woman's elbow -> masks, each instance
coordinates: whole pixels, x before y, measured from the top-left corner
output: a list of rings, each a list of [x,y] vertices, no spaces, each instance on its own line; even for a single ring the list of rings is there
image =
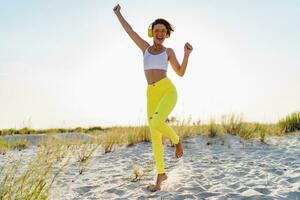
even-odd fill
[[[177,73],[180,77],[183,77],[184,75],[184,71],[181,70],[181,67],[179,67]]]
[[[177,74],[179,75],[177,76],[183,77],[184,75],[185,74],[179,71]]]

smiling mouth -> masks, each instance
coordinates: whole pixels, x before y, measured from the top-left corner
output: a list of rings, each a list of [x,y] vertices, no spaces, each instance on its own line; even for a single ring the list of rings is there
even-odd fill
[[[162,38],[157,38],[157,40],[162,41],[164,39]]]

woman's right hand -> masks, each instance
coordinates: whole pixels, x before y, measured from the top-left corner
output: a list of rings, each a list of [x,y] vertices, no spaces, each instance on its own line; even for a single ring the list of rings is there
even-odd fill
[[[113,9],[113,12],[114,10],[115,14],[119,14],[120,12],[121,7],[120,6],[118,3]]]

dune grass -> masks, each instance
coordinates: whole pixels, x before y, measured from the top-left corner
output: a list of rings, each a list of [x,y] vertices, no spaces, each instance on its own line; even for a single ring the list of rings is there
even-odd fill
[[[172,116],[165,121],[167,122],[183,140],[194,135],[205,135],[211,138],[224,134],[229,134],[238,136],[245,140],[257,138],[263,143],[265,142],[265,138],[269,135],[275,135],[280,136],[296,130],[300,130],[300,112],[296,112],[281,119],[278,123],[272,124],[266,124],[254,122],[246,122],[243,118],[243,116],[231,113],[222,115],[220,119],[212,118],[208,124],[201,123],[201,121],[192,122],[191,118],[180,120],[176,119],[176,117]],[[124,145],[131,146],[140,142],[151,142],[151,136],[149,127],[145,124],[140,126],[115,126],[107,128],[102,128],[101,126],[97,126],[86,128],[79,127],[66,129],[56,128],[40,130],[34,130],[26,127],[19,130],[9,129],[1,130],[0,134],[21,134],[42,133],[46,133],[50,134],[55,133],[64,133],[71,132],[84,133],[96,137],[95,142],[102,146],[105,153],[112,152],[116,147]],[[0,140],[0,153],[5,153],[5,149],[10,148],[15,148],[20,149],[28,147],[27,141],[14,141],[14,143],[8,144],[4,144],[4,142]],[[169,139],[163,138],[164,143]]]
[[[5,155],[8,148],[8,146],[6,142],[1,138],[0,139],[0,155]]]
[[[220,131],[216,123],[216,122],[215,118],[211,118],[210,121],[208,128],[208,137],[212,138],[217,136],[218,132],[220,132]]]
[[[6,141],[2,138],[0,138],[0,155],[4,155],[7,151],[9,149],[14,149],[21,150],[29,147],[30,145],[26,139],[22,139],[10,140]]]
[[[83,174],[83,173],[86,169],[89,164],[90,160],[91,160],[92,156],[97,149],[98,149],[99,145],[100,144],[86,143],[82,145],[81,145],[77,152],[77,163],[79,171],[79,174]]]
[[[43,142],[38,145],[38,152],[35,158],[25,165],[20,161],[14,161],[6,163],[0,167],[0,199],[48,199],[51,187],[58,176],[67,166],[70,162],[70,158],[73,157],[78,167],[79,174],[83,174],[97,149],[101,146],[105,153],[113,152],[118,146],[131,146],[141,142],[151,142],[150,129],[146,124],[141,126],[117,126],[104,129],[100,127],[94,127],[86,129],[78,127],[72,131],[81,132],[89,135],[94,139],[90,141],[72,140],[63,141],[56,138],[50,134],[49,139]],[[242,115],[229,114],[223,115],[219,121],[215,118],[211,118],[209,124],[202,124],[200,120],[193,122],[189,119],[180,121],[173,117],[166,121],[183,140],[191,136],[198,135],[204,135],[211,139],[217,137],[223,138],[226,134],[236,135],[245,140],[256,138],[262,143],[265,143],[265,138],[269,135],[284,135],[292,131],[299,130],[299,113],[293,113],[275,124],[267,124],[251,122],[244,122]],[[0,138],[0,154],[5,154],[8,149],[21,149],[29,146],[26,140],[5,141]],[[138,164],[133,164],[133,174],[132,181],[138,181],[148,173],[151,168],[146,166],[143,170]],[[23,129],[17,134],[31,134],[31,129]],[[63,129],[59,132],[70,131],[70,129]],[[58,129],[51,129],[55,134]]]
[[[222,115],[221,119],[221,123],[223,128],[223,130],[226,134],[230,134],[237,135],[241,132],[242,132],[243,126],[243,120],[241,115],[229,114],[225,115]]]
[[[57,139],[54,137],[50,137],[50,138],[39,145],[39,146],[43,148],[45,152],[52,153],[50,152],[56,151],[55,158],[56,162],[62,161],[64,158],[73,156],[75,159],[75,161],[79,171],[79,174],[83,174],[83,173],[86,169],[94,153],[98,148],[100,144],[98,140],[96,139],[93,141],[85,141],[77,139],[71,139],[63,140]]]
[[[96,141],[103,147],[104,151],[104,153],[108,153],[114,151],[115,147],[123,145],[130,146],[140,142],[150,142],[151,139],[149,130],[147,126],[126,126],[124,127],[118,126],[111,128],[103,134],[103,133],[96,135],[94,134],[92,135],[97,137]]]
[[[139,181],[143,178],[151,174],[149,173],[154,170],[154,165],[155,165],[153,160],[149,160],[145,165],[146,166],[142,166],[138,164],[133,162],[131,163],[132,167],[132,173],[129,179],[131,182],[135,182]]]
[[[42,134],[61,133],[69,133],[73,132],[82,133],[89,133],[105,131],[111,129],[109,128],[104,128],[100,126],[96,126],[87,128],[80,127],[70,128],[59,128],[41,129],[34,129],[25,126],[24,128],[18,129],[11,129],[13,128],[8,129],[4,129],[0,130],[0,135],[9,135],[18,134],[22,135],[35,134]]]
[[[175,117],[172,117],[173,121],[175,121],[175,122],[169,124],[175,131],[179,136],[179,137],[183,139],[183,140],[189,137],[194,135],[198,135],[200,131],[204,128],[203,127],[200,123],[200,121],[197,122],[193,124],[192,123],[191,117],[186,120],[184,119],[182,120],[173,120],[176,119]]]
[[[60,147],[53,151],[41,149],[37,152],[36,156],[27,164],[22,163],[25,161],[17,160],[7,161],[0,169],[0,199],[47,199],[51,188],[53,183],[56,178],[65,167],[67,162],[59,167],[54,173],[53,168],[56,163],[57,163],[57,159],[53,159],[57,156],[57,152],[61,150]]]
[[[71,164],[71,160],[78,166],[79,174],[82,174],[86,169],[93,154],[97,149],[99,145],[96,141],[66,140],[61,140],[54,137],[50,137],[46,140],[38,145],[36,156],[29,162],[22,160],[8,160],[7,162],[0,166],[0,200],[5,199],[48,199],[52,187],[55,181],[64,170]]]
[[[282,133],[287,133],[296,131],[300,131],[300,112],[295,112],[286,116],[286,117],[279,120],[278,125],[279,126]]]
[[[265,140],[268,135],[274,135],[278,136],[283,135],[278,123],[274,124],[266,124],[254,122],[247,122],[244,120],[242,115],[238,115],[230,113],[222,115],[220,121],[215,118],[211,118],[209,124],[202,124],[199,119],[197,122],[192,122],[190,118],[181,120],[181,121],[172,116],[165,121],[175,130],[175,131],[183,140],[191,136],[198,135],[205,135],[211,138],[218,136],[222,138],[227,134],[235,135],[240,137],[241,139],[246,140],[258,138],[261,143],[265,143]],[[99,139],[104,149],[104,153],[112,152],[115,147],[122,145],[132,146],[133,145],[140,142],[151,142],[150,130],[148,126],[144,125],[145,126],[120,126],[112,127],[102,135]],[[168,139],[164,138],[163,142]]]

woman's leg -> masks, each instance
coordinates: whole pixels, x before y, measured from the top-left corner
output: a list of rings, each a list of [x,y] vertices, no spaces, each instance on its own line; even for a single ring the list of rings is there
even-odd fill
[[[175,89],[169,89],[164,92],[160,98],[156,95],[149,95],[148,98],[147,107],[148,123],[150,127],[152,145],[154,157],[156,165],[157,172],[160,174],[165,173],[164,164],[164,151],[162,141],[162,134],[171,140],[176,145],[179,141],[179,137],[171,127],[167,125],[165,121],[167,117],[174,107],[176,103],[177,99],[177,93]]]
[[[162,142],[162,134],[158,131],[150,127],[151,133],[152,148],[153,150],[154,158],[156,166],[157,173],[160,174],[165,173],[164,158],[164,150]]]
[[[163,173],[165,172],[164,165],[164,151],[162,141],[162,134],[157,130],[152,128],[151,125],[151,121],[156,108],[159,102],[159,97],[160,96],[152,94],[154,95],[147,95],[147,110],[148,122],[150,130],[151,136],[152,148],[155,162],[156,166],[157,173]]]
[[[167,90],[158,103],[154,111],[152,118],[150,122],[151,124],[151,128],[158,131],[165,136],[171,140],[173,144],[178,144],[179,142],[179,137],[175,132],[173,128],[171,127],[165,122],[168,116],[175,106],[177,101],[177,94],[176,90],[172,88],[172,89]]]

